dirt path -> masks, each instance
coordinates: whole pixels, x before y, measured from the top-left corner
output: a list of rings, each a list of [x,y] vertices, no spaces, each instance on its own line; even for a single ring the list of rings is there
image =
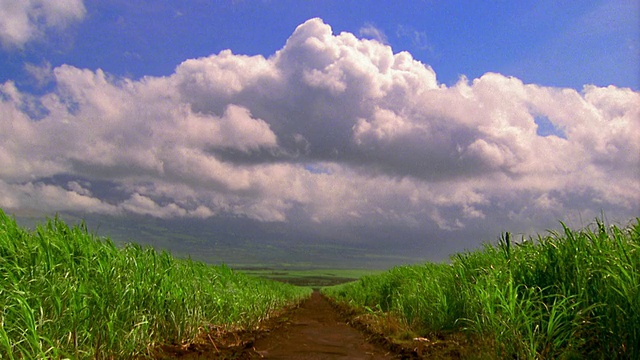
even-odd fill
[[[161,346],[155,359],[162,360],[175,359],[190,360],[234,359],[238,360],[255,359],[354,359],[398,359],[402,356],[387,352],[382,346],[369,343],[365,335],[348,325],[341,318],[338,311],[316,290],[309,299],[305,301],[297,308],[289,311],[280,317],[269,320],[262,329],[254,331],[244,331],[211,335],[202,342],[182,346],[176,345]]]
[[[252,358],[275,359],[397,359],[380,347],[369,343],[363,334],[341,321],[337,312],[318,292],[314,292],[309,300],[303,303],[299,308],[292,312],[284,325],[257,339],[253,345]]]
[[[453,333],[436,335],[419,343],[410,340],[402,341],[390,334],[389,329],[373,329],[369,326],[376,322],[361,321],[358,316],[346,315],[359,328],[366,329],[368,336],[348,325],[339,311],[316,290],[310,298],[294,309],[287,310],[283,315],[265,320],[258,329],[229,332],[222,328],[218,331],[214,328],[199,341],[183,345],[161,345],[153,356],[158,360],[178,359],[183,360],[202,360],[305,359],[354,359],[448,359],[476,358],[484,352],[490,354],[493,349],[482,342],[478,342],[461,333]],[[489,355],[481,358],[491,358]],[[389,341],[390,336],[395,340]],[[346,307],[345,312],[350,313]],[[373,339],[374,343],[367,341]]]

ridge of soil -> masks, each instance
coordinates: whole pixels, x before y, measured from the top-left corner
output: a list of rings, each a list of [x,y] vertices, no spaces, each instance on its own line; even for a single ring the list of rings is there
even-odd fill
[[[366,313],[357,310],[347,304],[335,302],[330,300],[331,304],[351,326],[357,329],[367,336],[371,342],[380,344],[403,359],[422,359],[445,360],[470,359],[491,359],[490,352],[491,348],[478,339],[461,332],[445,332],[433,333],[426,337],[420,336],[415,333],[405,324],[400,323],[393,315],[382,313]]]

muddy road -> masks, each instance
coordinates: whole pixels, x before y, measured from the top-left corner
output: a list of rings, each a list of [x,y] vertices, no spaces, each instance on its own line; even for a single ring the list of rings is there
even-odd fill
[[[371,343],[366,335],[348,325],[325,298],[315,291],[309,299],[304,301],[300,306],[287,312],[278,318],[269,320],[264,328],[256,331],[207,335],[208,339],[200,343],[186,346],[163,346],[157,355],[157,359],[203,360],[208,359],[332,359],[400,359],[405,357],[386,350],[382,345]]]
[[[364,335],[341,320],[336,310],[318,292],[314,292],[310,298],[290,314],[285,324],[256,340],[251,351],[251,358],[278,359],[398,359],[380,346],[369,343]]]

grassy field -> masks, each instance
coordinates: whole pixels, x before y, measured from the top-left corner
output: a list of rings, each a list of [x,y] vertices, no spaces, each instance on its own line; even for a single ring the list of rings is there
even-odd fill
[[[354,281],[364,276],[369,276],[379,274],[383,272],[382,270],[348,269],[335,269],[317,268],[313,269],[307,268],[284,268],[262,267],[246,267],[244,268],[235,268],[236,270],[252,276],[283,282],[298,286],[312,287],[318,289],[324,287],[331,286]]]
[[[186,344],[196,341],[213,328],[250,328],[288,304],[298,302],[310,293],[310,287],[319,288],[330,297],[381,319],[385,327],[401,324],[406,337],[442,338],[442,334],[462,334],[482,341],[471,350],[480,358],[560,359],[640,359],[640,219],[626,227],[608,226],[597,220],[592,228],[576,231],[565,227],[562,232],[515,241],[507,232],[497,244],[486,244],[482,250],[455,255],[450,262],[397,267],[385,272],[365,270],[336,270],[295,266],[274,268],[256,265],[233,270],[226,266],[212,266],[132,244],[117,247],[111,240],[90,234],[84,225],[70,227],[56,217],[30,230],[23,228],[0,210],[0,359],[115,358],[149,357],[160,344]]]
[[[448,333],[465,333],[483,340],[482,348],[490,351],[484,358],[548,359],[640,359],[640,218],[635,223],[622,228],[597,221],[591,229],[576,231],[566,228],[561,232],[515,242],[507,232],[496,245],[487,244],[482,250],[455,255],[449,264],[432,263],[416,266],[397,267],[381,275],[364,277],[355,282],[323,289],[324,293],[337,300],[399,321],[412,331],[412,336],[435,338]]]
[[[211,266],[195,261],[177,259],[167,253],[130,244],[122,248],[116,247],[109,239],[93,236],[83,225],[70,227],[58,219],[51,220],[31,231],[18,227],[14,220],[0,210],[0,359],[128,358],[149,356],[159,344],[182,344],[192,342],[213,327],[251,327],[283,307],[301,300],[310,294],[310,289],[253,277],[232,270],[225,266]]]

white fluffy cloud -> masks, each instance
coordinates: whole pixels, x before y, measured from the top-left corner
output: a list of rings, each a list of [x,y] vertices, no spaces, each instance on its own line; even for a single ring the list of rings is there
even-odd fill
[[[20,92],[11,81],[0,86],[0,207],[10,210],[31,209],[119,214],[138,213],[162,218],[181,217],[203,218],[227,213],[267,221],[289,221],[293,216],[314,222],[363,225],[386,224],[450,231],[472,231],[482,223],[510,229],[539,230],[568,215],[597,215],[602,211],[624,219],[640,214],[640,94],[626,88],[585,86],[582,91],[544,87],[490,72],[473,81],[463,78],[450,88],[437,82],[434,70],[403,52],[394,54],[390,47],[374,40],[360,39],[349,33],[333,34],[329,26],[314,18],[299,26],[280,51],[269,57],[236,55],[229,51],[181,63],[172,76],[134,80],[114,78],[100,70],[80,69],[66,65],[53,69],[56,91],[37,97]],[[546,117],[562,135],[539,136],[536,118]],[[28,109],[34,105],[42,111],[37,120]]]
[[[69,25],[71,22],[80,20],[84,17],[86,10],[82,0],[0,0],[0,43],[6,47],[21,47],[29,41],[39,38],[49,29],[62,29]]]

